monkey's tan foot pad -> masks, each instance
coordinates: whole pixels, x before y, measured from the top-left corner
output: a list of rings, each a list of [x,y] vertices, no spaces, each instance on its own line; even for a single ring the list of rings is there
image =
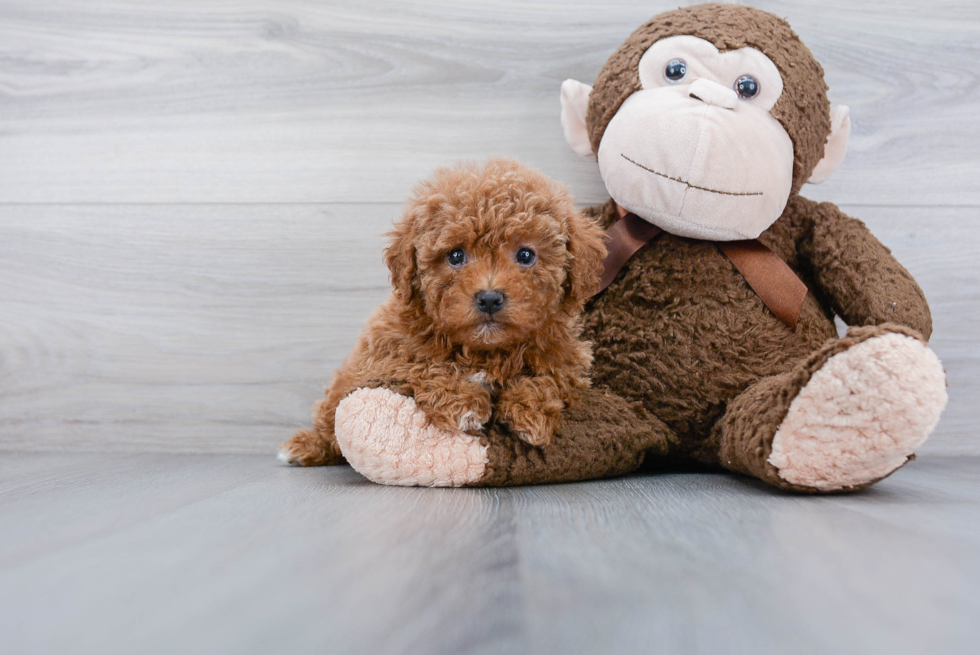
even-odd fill
[[[343,455],[355,470],[370,480],[380,484],[406,486],[462,486],[479,481],[484,475],[488,461],[487,446],[482,444],[479,438],[460,432],[442,430],[427,423],[424,413],[416,405],[414,399],[380,388],[360,388],[342,400],[336,411],[335,434]]]
[[[916,448],[922,444],[935,427],[947,401],[945,374],[939,359],[922,341],[902,334],[891,333],[866,340],[830,358],[812,376],[793,401],[774,437],[769,461],[778,471],[779,476],[790,483],[823,491],[832,491],[864,485],[884,477],[905,463]]]

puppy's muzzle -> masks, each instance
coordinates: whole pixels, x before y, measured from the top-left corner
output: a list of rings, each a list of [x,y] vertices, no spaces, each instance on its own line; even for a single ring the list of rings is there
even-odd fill
[[[491,316],[500,311],[504,306],[505,302],[505,298],[504,294],[496,290],[484,290],[477,293],[475,297],[476,305],[479,311],[489,316]]]

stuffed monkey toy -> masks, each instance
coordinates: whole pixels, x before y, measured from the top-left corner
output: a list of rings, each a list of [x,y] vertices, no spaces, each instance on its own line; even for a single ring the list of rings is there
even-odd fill
[[[918,284],[859,220],[846,216],[833,204],[812,202],[799,194],[804,183],[826,180],[843,158],[850,129],[847,107],[830,107],[822,68],[784,19],[745,6],[706,4],[661,13],[635,31],[606,62],[593,87],[568,79],[561,87],[562,126],[574,152],[595,157],[611,200],[584,212],[609,232],[602,288],[584,309],[584,335],[594,346],[593,385],[564,415],[554,442],[544,448],[527,445],[492,418],[481,437],[444,431],[429,425],[411,399],[382,388],[357,390],[341,402],[336,414],[336,437],[346,459],[362,474],[381,483],[474,486],[559,482],[619,475],[649,465],[661,468],[694,464],[746,474],[780,488],[804,492],[852,491],[871,485],[906,464],[936,425],[947,400],[943,367],[927,343],[932,328],[929,308]],[[851,327],[838,338],[835,315]]]

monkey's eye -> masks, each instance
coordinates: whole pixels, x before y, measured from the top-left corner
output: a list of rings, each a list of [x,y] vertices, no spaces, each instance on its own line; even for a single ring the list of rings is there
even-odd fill
[[[671,83],[675,83],[680,81],[686,76],[687,70],[687,66],[685,61],[681,59],[672,59],[666,66],[664,72],[664,76],[667,81]]]
[[[536,255],[534,251],[529,248],[523,247],[516,252],[515,261],[519,264],[525,266],[530,266],[536,259]]]
[[[755,78],[749,75],[743,75],[736,80],[734,87],[736,92],[741,99],[748,100],[755,98],[760,93],[760,84]]]
[[[449,252],[446,259],[448,264],[454,268],[458,268],[464,264],[466,260],[465,251],[461,248],[456,248]]]

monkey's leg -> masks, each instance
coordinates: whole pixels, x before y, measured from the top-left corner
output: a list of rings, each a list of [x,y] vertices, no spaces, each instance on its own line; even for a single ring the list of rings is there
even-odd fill
[[[484,476],[473,486],[504,486],[575,481],[610,477],[628,473],[640,467],[647,453],[653,456],[666,454],[675,440],[673,432],[661,420],[648,415],[638,416],[624,399],[605,389],[595,388],[585,391],[577,404],[563,412],[555,439],[547,446],[535,447],[519,439],[498,421],[488,435],[488,465]]]
[[[733,400],[711,434],[723,467],[759,478],[777,487],[806,492],[830,492],[859,490],[885,477],[906,463],[934,428],[946,403],[945,374],[937,357],[911,329],[893,325],[851,328],[844,338],[830,342],[790,372],[760,380]]]
[[[594,389],[586,391],[577,406],[565,412],[554,440],[549,446],[538,448],[519,440],[498,422],[492,423],[484,437],[442,430],[428,423],[412,399],[385,389],[359,389],[343,400],[337,410],[336,434],[345,457],[358,472],[377,483],[410,486],[504,486],[581,480],[625,474],[639,467],[646,452],[664,453],[673,437],[666,425],[654,419],[637,417],[624,400],[606,391]]]

